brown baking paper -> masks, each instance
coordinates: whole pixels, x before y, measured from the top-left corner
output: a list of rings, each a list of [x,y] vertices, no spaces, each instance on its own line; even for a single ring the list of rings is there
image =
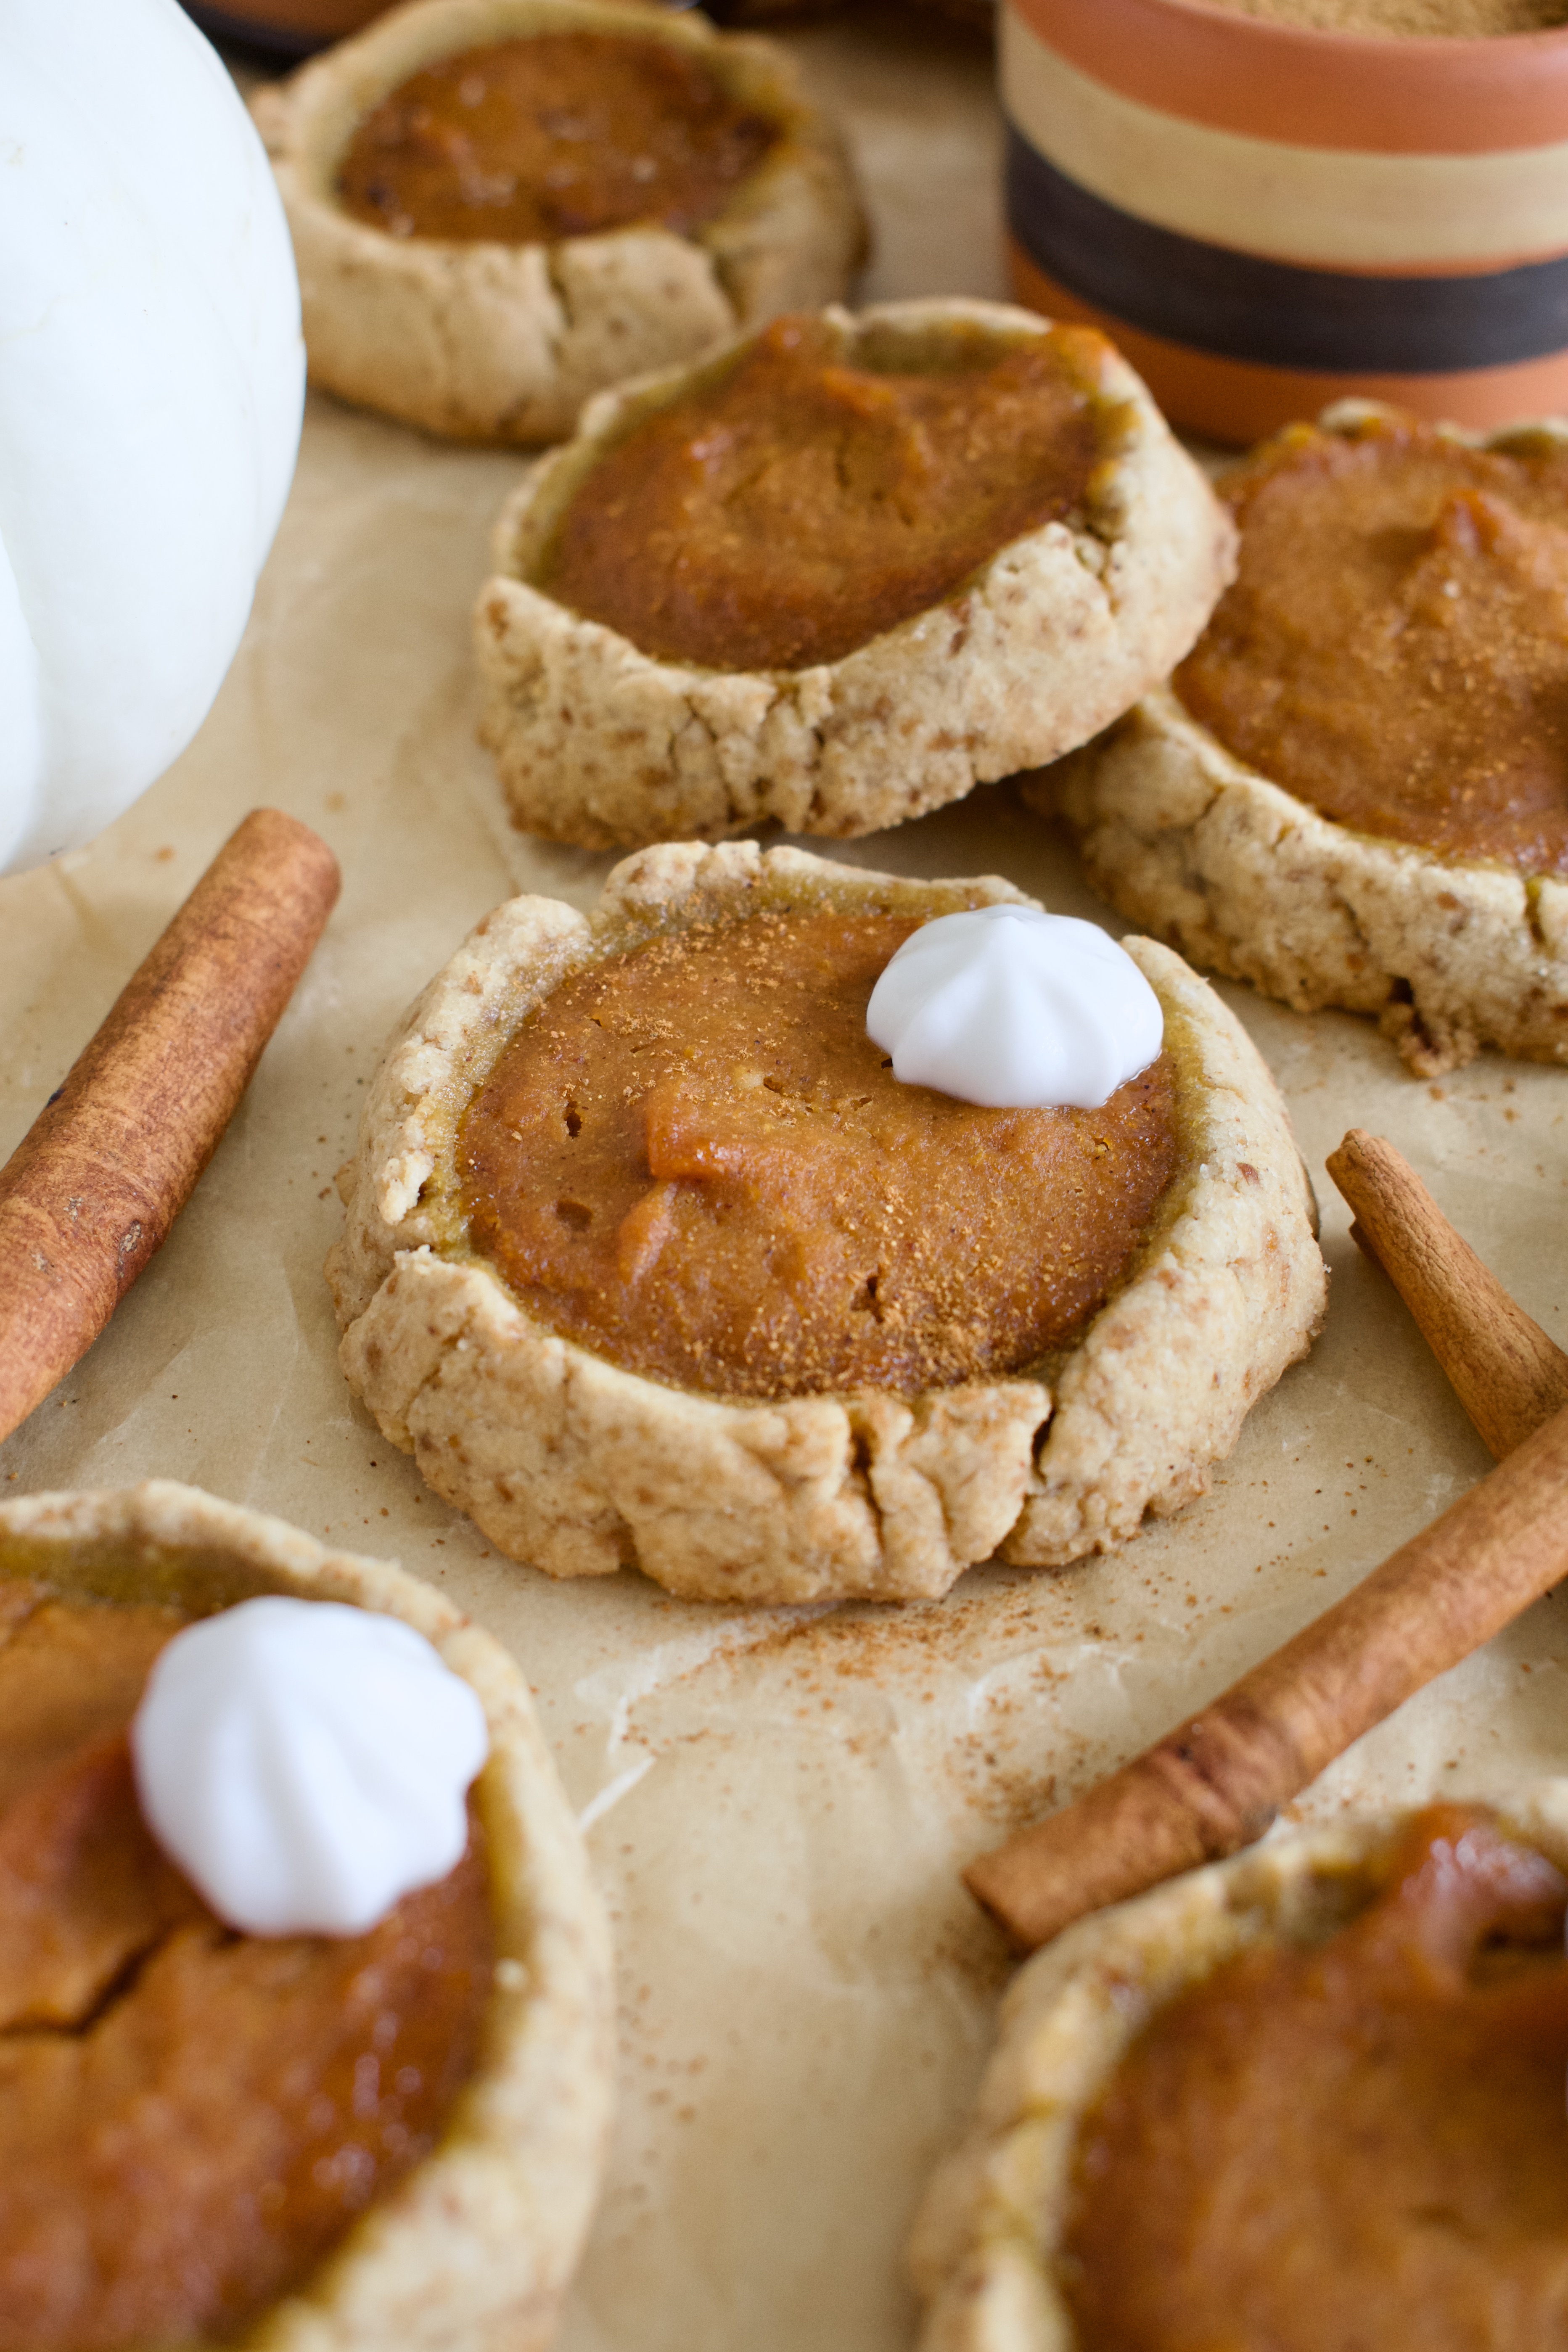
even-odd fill
[[[0,887],[0,1150],[15,1143],[185,891],[247,808],[271,802],[319,828],[342,860],[343,901],[229,1133],[166,1246],[91,1353],[0,1453],[0,1493],[177,1476],[427,1575],[517,1651],[529,1674],[615,1914],[622,1985],[622,2099],[606,2197],[561,2339],[569,2352],[894,2352],[914,2326],[900,2249],[921,2180],[963,2120],[1008,1968],[998,1937],[958,1885],[963,1861],[1151,1740],[1329,1602],[1483,1472],[1488,1460],[1389,1286],[1359,1258],[1321,1162],[1351,1123],[1390,1136],[1517,1297],[1560,1339],[1568,1338],[1562,1230],[1568,1176],[1568,1072],[1484,1059],[1436,1087],[1412,1080],[1371,1026],[1342,1015],[1303,1017],[1226,989],[1283,1084],[1322,1201],[1333,1300],[1321,1341],[1256,1411],[1207,1498],[1111,1558],[1041,1574],[979,1568],[941,1604],[738,1614],[675,1601],[634,1575],[563,1586],[501,1560],[376,1433],[342,1383],[321,1263],[341,1221],[331,1177],[353,1146],[364,1087],[391,1021],[492,903],[524,887],[589,905],[610,862],[509,835],[475,730],[467,623],[494,510],[520,470],[515,457],[449,448],[320,400],[311,404],[297,484],[241,655],[200,738],[174,771],[92,848]],[[847,116],[872,196],[879,244],[866,294],[1000,293],[996,119],[983,51],[897,17],[786,37]],[[1494,1786],[1568,1764],[1568,1605],[1555,1597],[1360,1746],[1311,1792],[1309,1811]],[[834,854],[913,875],[1002,872],[1058,910],[1104,919],[1061,842],[996,787],[957,808]]]

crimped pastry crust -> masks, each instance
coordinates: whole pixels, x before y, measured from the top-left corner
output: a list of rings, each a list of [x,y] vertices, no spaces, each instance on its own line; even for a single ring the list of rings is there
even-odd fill
[[[347,1229],[328,1260],[348,1378],[390,1440],[415,1453],[427,1483],[473,1517],[502,1552],[563,1578],[636,1566],[684,1597],[751,1603],[941,1595],[967,1565],[993,1554],[1042,1567],[1112,1547],[1134,1533],[1145,1511],[1171,1513],[1206,1487],[1211,1464],[1231,1450],[1247,1408],[1310,1343],[1325,1302],[1311,1195],[1277,1088],[1238,1024],[1176,956],[1147,940],[1126,943],[1161,997],[1178,1067],[1179,1166],[1131,1276],[1062,1363],[904,1399],[872,1391],[752,1403],[689,1393],[622,1370],[534,1319],[441,1222],[457,1121],[513,1029],[563,979],[652,919],[675,922],[742,907],[755,895],[810,905],[874,893],[930,918],[960,905],[1022,899],[1006,882],[909,883],[751,843],[651,848],[615,868],[593,920],[549,898],[520,898],[489,916],[421,998],[389,1046],[368,1098],[357,1159],[341,1174]]]
[[[413,0],[256,98],[252,108],[271,156],[294,240],[311,380],[348,399],[452,439],[538,445],[569,435],[583,402],[604,386],[699,353],[741,328],[840,296],[865,254],[867,232],[852,169],[837,129],[805,100],[789,58],[766,39],[716,33],[704,18],[615,0]],[[544,245],[398,238],[351,217],[336,197],[337,171],[358,122],[406,79],[439,58],[500,39],[552,31],[621,33],[696,53],[726,88],[783,125],[780,141],[720,215],[689,237],[658,227],[633,227]]]
[[[1072,1926],[1023,1967],[1003,2003],[998,2038],[966,2137],[935,2174],[916,2217],[909,2259],[926,2309],[919,2352],[1079,2352],[1080,2340],[1052,2273],[1067,2213],[1079,2126],[1152,2012],[1234,1955],[1266,1939],[1310,1945],[1335,1931],[1379,1893],[1375,1866],[1398,1817],[1355,1819],[1253,1848]],[[1568,1780],[1548,1780],[1499,1802],[1505,1825],[1568,1871]]]
[[[1529,879],[1506,864],[1447,858],[1426,849],[1352,831],[1325,817],[1233,755],[1163,687],[1108,733],[1023,789],[1031,806],[1063,818],[1076,836],[1090,882],[1110,905],[1205,968],[1248,982],[1301,1012],[1330,1005],[1376,1015],[1413,1073],[1431,1078],[1468,1062],[1484,1045],[1532,1060],[1568,1061],[1568,882],[1550,877]],[[1456,440],[1502,450],[1563,437],[1568,426],[1527,425]],[[1348,429],[1369,414],[1369,403],[1342,403],[1323,414],[1321,427]]]
[[[1107,345],[1100,381],[1109,452],[1092,480],[1082,527],[1055,521],[1010,542],[962,591],[835,661],[795,671],[720,671],[652,657],[615,630],[576,614],[531,584],[556,520],[605,445],[724,365],[725,355],[602,395],[583,415],[575,439],[532,469],[498,520],[492,576],[475,608],[476,646],[486,694],[481,730],[521,829],[598,849],[686,837],[715,840],[770,817],[796,832],[847,838],[890,825],[965,795],[975,785],[1053,760],[1105,727],[1189,651],[1234,570],[1235,529],[1196,467],[1176,443],[1138,378]],[[849,361],[866,343],[905,351],[911,366],[947,349],[955,329],[990,331],[1002,349],[1053,331],[1030,311],[956,298],[827,311]]]
[[[492,1748],[477,1787],[487,1834],[498,1965],[481,2059],[437,2150],[365,2212],[333,2255],[236,2342],[244,2352],[533,2352],[547,2343],[590,2220],[605,2158],[614,2063],[609,1935],[579,1837],[519,1670],[499,1645],[429,1588],[386,1562],[329,1550],[289,1526],[173,1482],[153,1481],[122,1491],[39,1495],[0,1505],[0,1577],[34,1577],[69,1598],[181,1603],[202,1614],[266,1591],[345,1601],[398,1617],[423,1633],[484,1702]],[[155,1554],[175,1554],[174,1572]]]

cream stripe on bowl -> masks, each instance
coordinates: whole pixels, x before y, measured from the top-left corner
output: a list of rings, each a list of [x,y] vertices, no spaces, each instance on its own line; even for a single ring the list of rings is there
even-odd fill
[[[1326,268],[1391,269],[1443,264],[1508,263],[1568,250],[1568,142],[1485,155],[1411,155],[1324,150],[1255,139],[1187,121],[1125,98],[1059,58],[1008,8],[1001,11],[1001,87],[1005,110],[1031,147],[1088,192],[1142,220],[1196,239],[1272,258]]]

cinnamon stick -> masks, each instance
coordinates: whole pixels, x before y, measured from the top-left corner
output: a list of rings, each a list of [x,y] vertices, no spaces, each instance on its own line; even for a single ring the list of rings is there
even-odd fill
[[[1517,1304],[1445,1217],[1409,1163],[1387,1141],[1355,1129],[1327,1160],[1328,1171],[1353,1212],[1352,1234],[1367,1255],[1385,1272],[1405,1303],[1489,1450],[1500,1460],[1568,1400],[1568,1357]]]
[[[1554,1414],[1491,1473],[1335,1605],[1178,1729],[1079,1800],[975,1863],[965,1874],[970,1889],[1026,1949],[1040,1945],[1081,1914],[1142,1892],[1181,1871],[1230,1853],[1264,1833],[1279,1809],[1336,1757],[1430,1680],[1467,1656],[1568,1573],[1568,1408]]]
[[[0,1174],[0,1439],[11,1433],[81,1356],[163,1242],[220,1139],[319,938],[341,887],[333,854],[304,825],[275,810],[257,810],[244,820],[171,922]]]

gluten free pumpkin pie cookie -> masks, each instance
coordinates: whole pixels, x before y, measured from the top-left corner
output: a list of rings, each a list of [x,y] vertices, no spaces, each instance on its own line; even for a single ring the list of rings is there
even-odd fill
[[[1531,1059],[1568,1059],[1568,435],[1560,425],[1522,425],[1480,439],[1357,403],[1268,442],[1221,485],[1242,527],[1240,572],[1189,659],[1107,735],[1025,789],[1037,806],[1058,810],[1079,839],[1091,880],[1112,905],[1209,968],[1246,980],[1302,1010],[1328,1004],[1377,1015],[1414,1071],[1434,1076],[1489,1045]]]
[[[994,303],[924,299],[784,319],[706,362],[605,394],[584,414],[575,439],[536,466],[502,514],[474,625],[486,698],[481,728],[520,828],[593,848],[729,835],[767,817],[805,833],[848,837],[900,822],[1084,742],[1154,684],[1192,645],[1231,572],[1233,527],[1134,374],[1100,336]]]
[[[1568,1782],[1552,1780],[1494,1810],[1456,1804],[1313,1831],[1253,1850],[1070,1927],[1025,1968],[1009,1993],[969,2137],[936,2177],[916,2222],[911,2260],[928,2306],[921,2352],[1194,2352],[1223,2344],[1252,2351],[1536,2352],[1568,2333],[1567,1961]]]
[[[414,0],[255,100],[295,241],[311,379],[347,398],[455,439],[540,444],[569,434],[584,400],[607,383],[691,356],[778,311],[840,296],[865,250],[865,227],[852,173],[837,130],[805,99],[789,59],[767,40],[716,33],[703,18],[606,0]]]
[[[1279,1094],[1237,1022],[1170,950],[1134,940],[1120,961],[1154,1009],[1152,1055],[1095,1108],[988,1108],[900,1078],[866,1028],[871,992],[901,943],[955,909],[1027,907],[1004,881],[909,882],[742,844],[654,847],[616,868],[592,919],[548,898],[518,898],[486,919],[414,1008],[374,1081],[356,1160],[342,1175],[347,1229],[329,1261],[347,1376],[384,1432],[507,1554],[563,1578],[637,1566],[678,1594],[747,1603],[941,1594],[975,1559],[1052,1565],[1113,1545],[1203,1490],[1252,1402],[1308,1345],[1324,1300],[1310,1195]]]
[[[44,1495],[0,1506],[0,2338],[17,2352],[131,2352],[218,2339],[249,2352],[375,2352],[415,2342],[436,2352],[543,2347],[584,2236],[604,2158],[612,2062],[607,1936],[577,1832],[512,1661],[435,1593],[386,1563],[331,1552],[281,1523],[161,1481],[120,1493]],[[169,1848],[168,1789],[207,1859],[247,1905],[305,1901],[308,1929],[244,1920]],[[448,1840],[439,1859],[392,1853],[395,1875],[346,1927],[362,1867],[378,1870],[416,1818]],[[387,1737],[375,1708],[395,1710],[394,1783],[367,1836],[369,1792]],[[284,1853],[257,1837],[268,1774],[289,1783],[275,1820]],[[299,1717],[301,1686],[325,1675],[342,1722]],[[234,1682],[237,1639],[250,1647],[252,1715]],[[369,1657],[370,1681],[346,1688],[343,1662]]]

